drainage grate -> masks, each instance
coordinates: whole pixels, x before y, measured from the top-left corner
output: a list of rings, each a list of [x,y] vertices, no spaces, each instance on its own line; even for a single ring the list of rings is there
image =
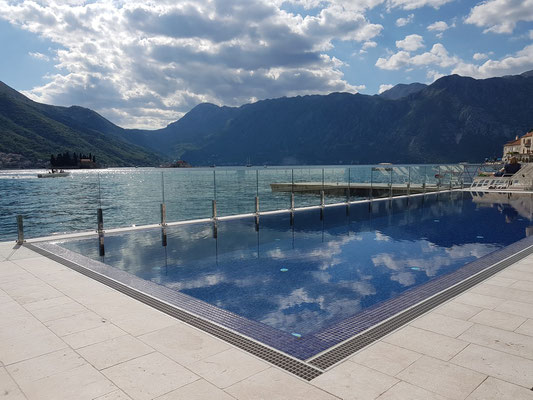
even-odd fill
[[[533,245],[494,265],[450,288],[445,290],[434,296],[398,314],[384,322],[371,328],[357,336],[348,340],[341,344],[307,361],[312,365],[320,369],[325,370],[377,340],[390,333],[441,304],[460,294],[523,258],[533,253]]]
[[[154,308],[186,323],[225,341],[262,359],[291,373],[299,377],[309,381],[322,374],[322,371],[301,361],[295,359],[236,333],[179,309],[130,287],[63,258],[31,244],[26,243],[25,246],[32,250],[64,265],[78,272],[125,294]]]

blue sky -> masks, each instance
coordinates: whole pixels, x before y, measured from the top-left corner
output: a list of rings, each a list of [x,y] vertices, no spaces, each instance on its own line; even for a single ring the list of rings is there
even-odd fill
[[[441,76],[454,73],[481,79],[533,70],[533,0],[486,0],[482,2],[459,0],[167,0],[160,1],[117,0],[0,0],[0,80],[38,101],[58,105],[81,105],[95,110],[120,126],[156,129],[176,120],[200,102],[235,106],[267,98],[345,91],[355,93],[376,94],[398,83],[420,82],[429,84]]]

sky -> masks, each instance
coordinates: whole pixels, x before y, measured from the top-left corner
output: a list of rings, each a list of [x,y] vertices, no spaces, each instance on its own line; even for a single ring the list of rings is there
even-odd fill
[[[455,74],[482,79],[533,70],[533,0],[486,0],[481,2],[460,0],[184,0],[159,1],[117,0],[0,0],[0,80],[36,101],[61,106],[77,105],[93,109],[114,123],[127,128],[157,129],[177,120],[199,103],[208,102],[219,105],[236,106],[268,98],[337,92],[377,94],[399,83],[419,82],[429,84],[444,75]]]

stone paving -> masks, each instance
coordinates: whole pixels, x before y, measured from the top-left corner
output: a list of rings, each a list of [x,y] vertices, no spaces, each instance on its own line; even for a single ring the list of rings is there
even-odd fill
[[[12,243],[0,243],[0,399],[56,400],[69,399],[83,400],[264,399],[419,399],[423,400],[440,399],[533,399],[533,256],[526,258],[472,289],[421,317],[335,366],[310,382],[302,380],[216,338],[189,326],[53,261]]]

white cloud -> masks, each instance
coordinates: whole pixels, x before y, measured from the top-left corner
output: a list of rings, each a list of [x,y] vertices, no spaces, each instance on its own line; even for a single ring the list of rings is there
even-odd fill
[[[402,27],[407,25],[411,23],[412,22],[414,18],[414,14],[409,14],[407,17],[403,18],[404,17],[396,19],[396,24],[398,27]]]
[[[375,65],[381,69],[390,70],[397,70],[403,67],[417,67],[433,65],[442,68],[450,67],[461,62],[459,58],[455,56],[450,56],[445,47],[442,44],[438,43],[432,46],[430,51],[420,54],[412,56],[407,52],[402,50],[392,55],[388,58],[379,58]]]
[[[465,20],[466,23],[475,25],[479,27],[485,27],[484,32],[503,33],[512,33],[515,28],[517,23],[521,21],[528,22],[533,21],[533,0],[488,0],[480,3],[471,9],[469,16]]]
[[[476,53],[473,55],[473,59],[478,61],[480,60],[487,59],[488,57],[488,55],[484,53]]]
[[[478,65],[461,62],[454,68],[452,72],[457,74],[469,76],[476,78],[487,78],[506,75],[518,74],[533,69],[533,44],[527,46],[513,55],[504,58],[500,60],[488,60],[481,65]]]
[[[423,37],[419,35],[415,34],[414,34],[406,36],[403,40],[396,41],[395,43],[398,48],[408,51],[415,51],[419,49],[420,48],[424,47],[423,41]]]
[[[49,57],[44,54],[43,54],[39,52],[29,52],[28,54],[33,58],[40,60],[46,61],[50,61]]]
[[[207,101],[217,104],[238,105],[256,99],[337,91],[357,92],[357,88],[346,81],[341,70],[344,61],[327,55],[335,40],[369,43],[382,31],[382,25],[370,23],[361,10],[374,4],[372,0],[360,2],[349,8],[340,0],[324,3],[319,14],[303,15],[286,12],[267,0],[190,0],[186,2],[161,1],[157,2],[101,0],[97,2],[81,1],[41,1],[23,0],[16,2],[0,0],[0,17],[56,44],[57,73],[49,76],[49,83],[26,92],[35,100],[60,105],[76,104],[92,108],[122,126],[157,128],[175,120],[198,103]]]
[[[428,79],[429,83],[431,83],[444,76],[445,75],[435,70],[430,70],[428,71],[427,71],[426,75]]]
[[[447,23],[443,21],[436,21],[428,26],[427,29],[427,30],[432,31],[436,31],[441,32],[446,30],[450,28],[449,27]]]
[[[390,84],[381,84],[379,87],[378,94],[380,94],[394,87],[394,85]]]
[[[367,41],[363,44],[362,48],[365,50],[369,48],[373,48],[377,47],[377,42],[373,41]]]
[[[428,6],[432,7],[436,9],[440,8],[441,6],[454,0],[388,0],[387,3],[390,8],[401,8],[407,10],[411,10]]]

